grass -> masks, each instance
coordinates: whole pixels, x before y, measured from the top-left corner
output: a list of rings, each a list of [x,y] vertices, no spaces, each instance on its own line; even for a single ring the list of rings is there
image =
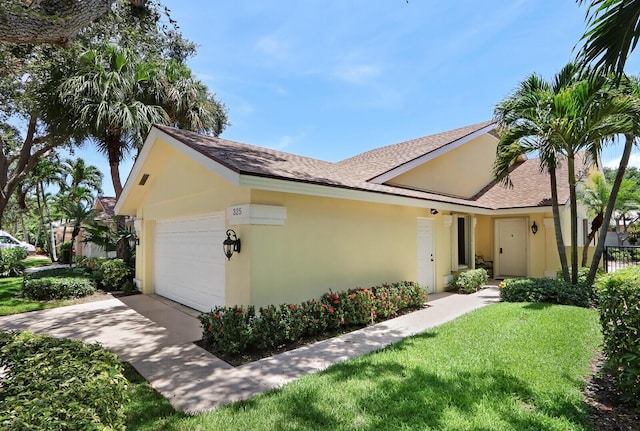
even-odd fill
[[[51,262],[52,263],[50,258],[46,256],[34,255],[35,256],[30,256],[25,259],[24,262],[26,268],[31,268],[44,266],[51,265]]]
[[[507,430],[535,429],[556,430],[587,430],[591,428],[587,407],[583,400],[584,377],[589,373],[589,362],[601,342],[597,312],[581,308],[535,304],[501,303],[483,308],[442,326],[372,354],[334,366],[323,372],[305,377],[282,388],[205,414],[190,416],[174,412],[168,403],[144,382],[132,383],[132,403],[127,407],[128,429],[143,430],[248,430],[298,430],[321,429],[344,430]]]
[[[0,278],[0,316],[15,314],[58,307],[73,303],[73,300],[57,301],[36,301],[21,297],[23,281],[23,277],[10,277],[8,278]],[[50,265],[51,261],[48,257],[36,256],[25,258],[25,268],[31,268]],[[61,271],[59,275],[65,275]]]
[[[0,316],[8,315],[57,307],[69,303],[64,301],[36,301],[23,298],[20,294],[22,290],[23,278],[21,277],[0,278]]]

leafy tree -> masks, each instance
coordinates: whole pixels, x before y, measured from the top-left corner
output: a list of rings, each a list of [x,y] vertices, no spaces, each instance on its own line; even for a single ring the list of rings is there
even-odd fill
[[[631,120],[626,114],[633,109],[633,102],[610,88],[603,77],[589,79],[570,63],[556,75],[552,84],[534,75],[522,82],[516,91],[496,107],[495,116],[501,130],[493,176],[509,185],[509,167],[519,155],[537,150],[541,158],[541,168],[549,171],[551,182],[552,202],[557,245],[561,261],[563,277],[575,285],[578,280],[577,221],[577,201],[576,184],[580,173],[576,172],[575,159],[581,151],[593,162],[597,161],[601,148],[617,134],[631,129]],[[569,185],[571,249],[571,276],[569,280],[565,248],[561,233],[558,203],[556,169],[560,162],[567,163]]]
[[[0,225],[6,207],[12,195],[23,183],[42,157],[51,152],[54,148],[74,142],[74,130],[66,126],[65,111],[61,109],[54,88],[57,84],[60,75],[66,66],[48,57],[54,53],[55,49],[35,49],[31,50],[9,49],[5,44],[0,44],[0,63],[7,67],[0,76],[0,162]],[[23,127],[16,127],[19,122]]]

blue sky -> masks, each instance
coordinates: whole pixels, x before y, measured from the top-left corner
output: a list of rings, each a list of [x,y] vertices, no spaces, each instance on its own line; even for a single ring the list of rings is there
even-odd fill
[[[573,50],[585,28],[585,9],[572,0],[408,0],[273,0],[217,1],[164,0],[185,36],[199,45],[197,56],[189,60],[189,65],[227,107],[232,125],[222,134],[224,138],[330,161],[337,161],[370,149],[491,119],[495,105],[529,74],[537,73],[549,79],[573,57]],[[113,194],[107,164],[89,145],[77,153],[105,172],[105,195]],[[618,157],[619,148],[612,147],[603,153],[603,162],[606,166]],[[633,55],[628,62],[627,72],[638,73],[638,55]],[[132,164],[129,160],[122,167],[123,183]],[[635,156],[635,165],[640,167],[640,155]]]

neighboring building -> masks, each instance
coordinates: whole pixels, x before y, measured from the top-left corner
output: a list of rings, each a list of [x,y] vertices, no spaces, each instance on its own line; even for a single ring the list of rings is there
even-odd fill
[[[116,226],[114,210],[117,198],[113,197],[99,196],[96,199],[94,206],[94,221],[109,226]],[[112,258],[116,256],[116,251],[110,251],[108,252],[101,246],[91,242],[84,242],[85,236],[85,231],[83,228],[76,239],[75,245],[76,249],[76,253],[78,256],[93,257],[107,257]],[[70,231],[71,227],[66,229]]]
[[[144,293],[154,292],[205,312],[215,305],[253,304],[262,305],[304,301],[329,291],[403,280],[416,280],[432,292],[446,290],[453,273],[474,267],[477,254],[493,264],[494,277],[553,276],[559,267],[553,224],[548,175],[541,173],[538,159],[522,160],[512,169],[513,188],[505,188],[492,181],[492,169],[498,140],[490,121],[369,151],[336,164],[162,126],[153,127],[135,163],[114,211],[136,217],[135,227],[141,241],[137,249],[136,280]],[[233,229],[241,241],[242,249],[227,261],[222,245],[228,229]],[[568,199],[566,162],[558,171],[559,196],[563,205]],[[560,206],[566,240],[569,246],[569,208]],[[589,167],[580,165],[577,170],[586,175]]]

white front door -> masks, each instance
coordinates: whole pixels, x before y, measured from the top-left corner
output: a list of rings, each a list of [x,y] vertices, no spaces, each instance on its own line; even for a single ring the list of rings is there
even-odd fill
[[[218,305],[225,305],[225,261],[222,246],[225,236],[224,212],[205,216],[165,220],[157,220],[155,229],[154,258],[154,275],[155,293],[195,309],[205,312]]]
[[[432,219],[422,218],[417,218],[417,256],[418,282],[420,286],[428,290],[429,294],[435,292],[435,280],[434,276],[435,272],[434,239],[433,226],[434,224]]]
[[[511,276],[527,276],[527,268],[528,226],[526,218],[515,218],[511,219],[496,219],[497,251],[497,266],[498,276],[502,277]]]

